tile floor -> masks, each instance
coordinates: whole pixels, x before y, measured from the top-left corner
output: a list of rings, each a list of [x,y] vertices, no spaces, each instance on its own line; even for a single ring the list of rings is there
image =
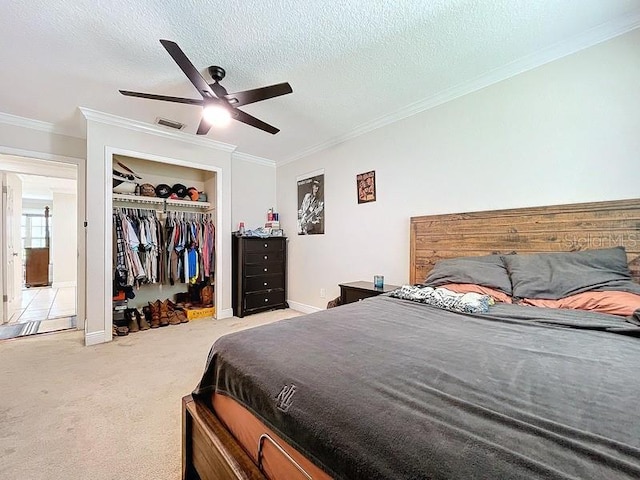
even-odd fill
[[[76,315],[76,287],[63,287],[59,288],[45,287],[34,287],[22,290],[22,305],[10,319],[9,324],[22,323],[54,319]]]
[[[22,303],[21,308],[17,310],[7,324],[0,325],[0,340],[4,340],[31,335],[58,331],[76,328],[77,323],[76,312],[76,287],[55,288],[49,287],[34,287],[22,290]]]

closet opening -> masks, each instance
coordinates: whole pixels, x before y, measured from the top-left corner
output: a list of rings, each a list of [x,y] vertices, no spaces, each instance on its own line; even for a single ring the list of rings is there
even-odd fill
[[[112,336],[121,336],[156,328],[216,317],[217,267],[216,263],[217,189],[217,171],[114,153],[112,157],[112,208],[111,215],[113,239],[111,261],[112,287]]]

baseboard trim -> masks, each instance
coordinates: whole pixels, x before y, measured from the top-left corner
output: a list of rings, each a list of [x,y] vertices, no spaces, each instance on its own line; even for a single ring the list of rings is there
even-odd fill
[[[72,287],[76,287],[77,285],[78,284],[74,281],[67,281],[63,282],[55,282],[52,284],[52,288],[57,288]]]
[[[88,333],[85,333],[85,346],[89,346],[107,342],[105,335],[105,330],[101,331]]]
[[[304,313],[313,313],[324,310],[323,308],[316,307],[289,300],[288,299],[289,308]]]
[[[220,319],[229,318],[233,317],[233,309],[229,308],[229,309],[220,310],[216,316],[216,319]]]

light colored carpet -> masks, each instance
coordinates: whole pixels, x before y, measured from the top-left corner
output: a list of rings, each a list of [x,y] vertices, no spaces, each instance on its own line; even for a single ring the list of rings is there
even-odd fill
[[[209,350],[214,340],[224,334],[300,315],[297,311],[286,309],[238,318],[219,320],[197,320],[184,324],[140,332],[117,338],[111,343],[87,347],[83,346],[81,332],[75,331],[9,340],[0,342],[0,479],[88,479],[92,480],[119,479],[177,480],[181,476],[181,399],[195,388],[203,371]]]

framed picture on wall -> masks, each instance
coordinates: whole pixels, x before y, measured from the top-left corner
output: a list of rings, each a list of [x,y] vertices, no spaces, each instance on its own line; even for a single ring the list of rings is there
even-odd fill
[[[357,175],[357,196],[359,204],[371,202],[376,201],[376,192],[375,175],[375,171],[371,171]]]
[[[318,170],[297,178],[298,204],[298,235],[324,234],[325,216],[324,187],[324,170]]]

